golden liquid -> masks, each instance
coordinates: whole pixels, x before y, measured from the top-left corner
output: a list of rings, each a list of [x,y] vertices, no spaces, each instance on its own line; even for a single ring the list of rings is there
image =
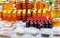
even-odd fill
[[[51,16],[53,18],[58,18],[59,16],[59,14],[58,9],[52,9]]]
[[[10,2],[9,6],[10,4],[10,10],[13,10],[14,9],[13,2]]]
[[[21,5],[20,2],[16,2],[16,8],[17,10],[21,9]]]
[[[27,4],[27,9],[32,9],[33,7],[33,3],[32,2]]]
[[[38,2],[36,2],[36,8],[39,9],[40,9],[40,1]]]
[[[29,8],[27,14],[28,17],[31,16],[31,10]]]
[[[7,20],[7,10],[4,10],[3,13],[3,20]]]
[[[22,19],[24,23],[26,20],[26,9],[24,9],[22,15]]]
[[[50,18],[51,16],[51,12],[50,11],[46,11],[46,17]]]
[[[22,9],[26,9],[26,3],[22,3]]]
[[[45,9],[48,10],[50,5],[49,1],[48,3],[47,1],[45,4]]]
[[[33,10],[32,16],[35,17],[37,16],[36,10]]]
[[[17,15],[17,20],[21,20],[22,18],[21,19],[22,14],[22,12],[21,14],[22,10],[18,10]]]
[[[2,10],[5,10],[6,8],[6,4],[2,3]]]
[[[53,26],[56,27],[60,26],[60,21],[58,20],[53,20]]]
[[[39,9],[37,15],[39,17],[42,15],[41,10],[42,9]]]
[[[14,9],[13,3],[11,2],[9,3],[2,3],[2,10],[9,10]],[[8,7],[7,8],[7,6],[8,6]]]
[[[12,22],[15,23],[17,19],[17,14],[15,9],[12,13]]]
[[[10,22],[11,22],[12,17],[11,12],[12,14],[12,10],[8,10],[7,15],[7,21]]]
[[[45,4],[41,2],[40,4],[40,8],[42,11],[45,7]]]
[[[46,9],[44,9],[42,13],[42,16],[46,16]]]

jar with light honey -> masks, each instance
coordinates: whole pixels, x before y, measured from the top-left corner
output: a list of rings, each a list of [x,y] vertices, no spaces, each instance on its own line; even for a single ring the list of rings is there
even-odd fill
[[[58,18],[59,16],[59,9],[52,9],[51,13],[51,17],[54,18]]]
[[[51,9],[50,9],[46,11],[46,16],[47,18],[51,18]]]
[[[53,26],[56,27],[60,26],[60,18],[54,18],[53,21]]]
[[[37,17],[37,10],[34,9],[32,13],[32,17]]]
[[[31,15],[31,10],[29,8],[27,12],[27,17],[30,17]]]
[[[37,13],[37,16],[40,17],[42,16],[42,12],[40,8]]]
[[[42,16],[46,17],[46,13],[47,13],[45,8],[44,10],[43,8]]]
[[[49,10],[50,3],[51,2],[47,1],[45,3],[45,9],[48,10]]]

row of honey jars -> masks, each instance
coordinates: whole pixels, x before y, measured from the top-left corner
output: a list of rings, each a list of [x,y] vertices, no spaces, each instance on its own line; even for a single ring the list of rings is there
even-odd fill
[[[23,1],[18,2],[20,1],[16,1],[16,8],[17,10],[22,9],[33,9],[33,1],[31,0],[29,0],[26,4],[25,0],[21,0]]]
[[[21,20],[26,21],[27,18],[30,17],[41,17],[42,16],[50,18],[51,16],[50,11],[46,11],[44,8],[43,12],[41,9],[37,10],[33,10],[27,9],[29,10],[24,9],[22,10],[5,10],[1,11],[0,18],[2,18],[2,20],[4,20],[11,21],[13,18],[13,21]]]
[[[49,1],[41,0],[36,0],[35,5],[36,3],[35,8],[43,10],[44,9],[48,10],[50,6],[50,2]]]
[[[26,10],[24,9],[21,13],[21,10],[16,11],[18,10],[2,10],[4,11],[0,10],[0,19],[6,21],[15,23],[17,20],[21,20],[22,19],[24,22],[26,19]],[[23,17],[21,17],[21,16],[22,16]]]
[[[18,2],[20,1],[16,1],[16,7],[17,11],[19,9],[36,9],[34,8],[39,9],[43,10],[45,7],[47,11],[48,10],[50,5],[50,2],[48,1],[44,1],[36,0],[35,4],[33,1],[34,0],[29,0],[27,4],[25,1],[26,0],[21,0],[23,1]]]
[[[18,11],[19,9],[33,9],[36,8],[36,9],[41,9],[42,11],[45,8],[47,10],[49,9],[50,3],[49,1],[40,1],[40,0],[36,0],[36,3],[35,3],[36,5],[35,6],[33,0],[29,0],[26,4],[25,0],[21,0],[21,1],[16,0],[16,8]],[[14,9],[13,3],[11,1],[10,2],[5,2],[4,0],[2,4],[2,8],[3,10],[11,10],[11,9]],[[6,7],[9,6],[9,7]],[[36,6],[36,7],[35,7]]]

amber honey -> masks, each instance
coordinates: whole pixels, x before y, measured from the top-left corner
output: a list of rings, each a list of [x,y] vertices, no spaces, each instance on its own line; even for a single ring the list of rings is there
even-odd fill
[[[2,18],[2,10],[0,10],[0,18]]]
[[[42,16],[46,16],[46,9],[44,9],[42,13]]]
[[[21,9],[21,3],[20,2],[16,2],[16,8],[17,10]]]
[[[22,18],[22,10],[18,10],[17,13],[17,20],[21,20]]]
[[[56,27],[60,26],[60,18],[59,20],[57,19],[53,19],[53,26]]]
[[[10,22],[11,22],[12,17],[11,13],[12,15],[12,10],[8,10],[7,15],[7,21]]]
[[[35,17],[37,16],[36,10],[33,10],[32,16]]]
[[[40,8],[42,11],[45,7],[45,6],[44,2],[40,2]]]
[[[22,13],[22,19],[24,23],[26,20],[26,9],[24,9]]]
[[[26,4],[24,0],[22,4],[22,9],[26,9]]]
[[[3,3],[2,4],[2,10],[9,10],[14,9],[13,4],[14,3],[5,2]],[[7,8],[7,6],[8,6],[8,7]]]
[[[13,2],[10,2],[9,5],[10,6],[9,10],[14,10]]]
[[[2,10],[5,10],[6,8],[6,3],[5,5],[3,1],[2,6]]]
[[[36,8],[39,9],[40,9],[40,1],[37,1],[36,4]]]
[[[42,13],[41,9],[39,9],[37,13],[37,16],[40,17],[41,17]]]
[[[59,14],[58,9],[52,9],[51,16],[53,18],[58,18],[59,16]]]
[[[45,9],[48,10],[49,10],[50,3],[51,2],[47,1],[45,3]]]
[[[27,12],[27,17],[30,17],[31,15],[31,10],[29,8]]]
[[[7,10],[3,10],[3,20],[7,20]]]
[[[33,9],[33,3],[32,2],[28,2],[27,7],[27,9]]]
[[[17,14],[15,9],[12,13],[12,21],[14,24],[17,20]]]
[[[46,16],[47,18],[51,18],[51,11],[46,11]]]

